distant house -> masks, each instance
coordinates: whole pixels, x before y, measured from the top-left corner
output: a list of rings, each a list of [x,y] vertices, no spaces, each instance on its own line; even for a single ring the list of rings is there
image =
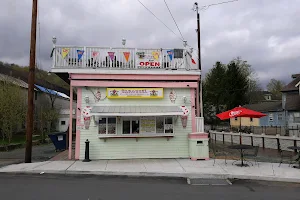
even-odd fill
[[[35,85],[34,92],[34,97],[35,113],[39,112],[44,106],[45,102],[49,102],[50,100],[50,94],[54,99],[55,97],[54,103],[54,107],[59,110],[59,117],[56,125],[55,126],[57,131],[61,131],[62,132],[67,131],[69,124],[69,107],[70,103],[69,98],[66,94],[49,89],[39,85]],[[28,85],[25,81],[0,73],[0,82],[8,82],[15,85],[19,86],[24,94],[25,95],[27,95]],[[20,130],[25,129],[25,124],[21,124],[19,125],[21,126],[16,128],[17,131],[22,131]],[[75,113],[76,104],[77,103],[72,103],[74,104],[74,108],[73,113]],[[35,128],[39,126],[39,122],[36,122]],[[75,118],[75,114],[73,116],[74,121],[76,120]],[[72,129],[75,130],[75,127]]]
[[[244,126],[275,126],[288,127],[288,131],[290,135],[293,135],[300,130],[300,74],[292,75],[292,81],[285,86],[282,90],[282,100],[272,100],[272,96],[266,92],[264,92],[265,100],[258,103],[244,105],[244,107],[267,114],[267,116],[259,119],[242,118],[241,125]],[[237,126],[240,124],[239,119],[231,119],[230,123],[233,126]]]
[[[267,116],[259,119],[254,119],[258,122],[254,125],[259,126],[284,126],[284,114],[281,101],[268,101],[264,102],[260,102],[262,103],[244,105],[245,109],[246,108],[267,114]]]

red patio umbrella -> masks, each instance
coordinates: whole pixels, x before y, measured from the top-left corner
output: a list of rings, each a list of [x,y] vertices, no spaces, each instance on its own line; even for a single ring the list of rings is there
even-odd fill
[[[222,120],[224,120],[237,117],[245,117],[256,118],[260,118],[265,116],[267,115],[256,111],[245,108],[241,106],[239,106],[227,111],[217,114],[216,116]],[[240,131],[241,129],[241,118],[240,120]],[[242,143],[241,140],[241,134],[240,137],[240,143]]]
[[[241,117],[259,118],[266,116],[267,115],[253,110],[252,110],[239,106],[227,111],[217,114],[217,117],[221,119],[221,120],[225,120],[230,118]]]

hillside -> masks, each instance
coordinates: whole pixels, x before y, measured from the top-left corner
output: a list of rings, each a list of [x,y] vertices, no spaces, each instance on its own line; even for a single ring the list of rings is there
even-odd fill
[[[48,72],[40,69],[36,69],[35,78],[35,84],[64,93],[68,95],[69,95],[69,88],[70,86],[59,77],[55,74],[51,73],[52,74],[48,74]],[[28,75],[29,69],[28,67],[24,67],[14,64],[5,63],[0,61],[0,73],[3,74],[18,78],[26,82],[27,84],[28,80]]]

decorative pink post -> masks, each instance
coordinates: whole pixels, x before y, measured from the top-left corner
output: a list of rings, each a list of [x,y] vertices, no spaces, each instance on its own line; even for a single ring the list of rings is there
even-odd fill
[[[69,146],[68,159],[70,159],[71,161],[72,157],[72,128],[73,112],[73,88],[74,87],[70,86],[70,109],[69,124]],[[70,81],[72,81],[71,79]]]

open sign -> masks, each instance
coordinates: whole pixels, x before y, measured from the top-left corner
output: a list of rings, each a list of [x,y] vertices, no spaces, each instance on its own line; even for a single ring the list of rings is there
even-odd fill
[[[148,66],[155,67],[160,67],[160,62],[150,61],[144,61],[146,62],[143,61],[141,62],[139,62],[139,66],[143,66],[150,67]]]

